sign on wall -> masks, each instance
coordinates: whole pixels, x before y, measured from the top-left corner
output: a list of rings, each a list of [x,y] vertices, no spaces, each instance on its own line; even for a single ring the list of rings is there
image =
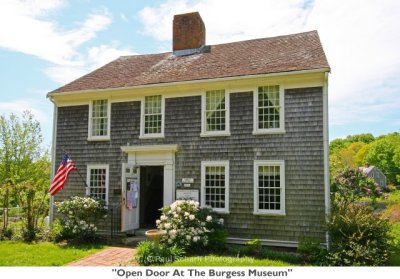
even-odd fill
[[[188,199],[192,200],[199,201],[199,190],[197,189],[193,189],[189,190],[185,189],[177,189],[176,192],[176,200],[184,199]]]

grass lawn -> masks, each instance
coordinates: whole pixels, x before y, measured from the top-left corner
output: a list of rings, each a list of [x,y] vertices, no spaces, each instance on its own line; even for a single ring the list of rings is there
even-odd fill
[[[74,245],[58,245],[51,243],[45,243],[29,244],[21,242],[5,241],[0,241],[0,266],[60,266],[78,259],[88,256],[105,248],[105,246],[98,244]]]
[[[250,257],[241,257],[223,256],[209,255],[207,256],[199,256],[185,257],[181,259],[167,265],[168,266],[290,266],[294,264],[280,260],[262,259],[257,259]]]
[[[388,199],[384,199],[382,198],[377,201],[383,203],[384,207],[382,211],[382,216],[390,220],[392,228],[391,231],[391,236],[393,237],[396,248],[390,259],[390,266],[400,266],[400,190],[395,190],[397,191],[390,192]]]

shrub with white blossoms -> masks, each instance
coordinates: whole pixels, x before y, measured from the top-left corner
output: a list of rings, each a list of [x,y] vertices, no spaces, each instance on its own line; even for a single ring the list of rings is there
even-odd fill
[[[223,230],[223,219],[217,217],[216,213],[207,208],[200,208],[198,201],[188,200],[177,200],[169,206],[161,209],[162,213],[159,220],[156,221],[157,229],[164,230],[168,233],[163,237],[161,241],[169,245],[177,245],[184,248],[193,247],[206,246],[209,244],[210,236],[217,229]]]
[[[75,196],[67,200],[56,203],[58,212],[62,214],[61,224],[64,226],[64,233],[65,238],[77,238],[87,240],[95,238],[97,230],[97,225],[100,220],[104,218],[107,212],[104,201],[94,199],[90,197],[83,197]]]

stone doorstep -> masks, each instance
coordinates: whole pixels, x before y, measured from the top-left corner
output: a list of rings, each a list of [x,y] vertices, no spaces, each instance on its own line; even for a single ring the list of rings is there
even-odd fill
[[[138,242],[147,240],[147,239],[144,235],[142,236],[137,236],[127,237],[121,238],[121,243],[125,245],[133,246],[137,244]]]

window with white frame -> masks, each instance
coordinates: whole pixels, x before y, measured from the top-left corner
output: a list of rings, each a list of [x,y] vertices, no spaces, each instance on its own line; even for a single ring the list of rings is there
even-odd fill
[[[254,166],[254,214],[276,214],[285,215],[285,176],[284,161],[279,160],[277,161],[255,161]]]
[[[97,199],[104,200],[107,204],[108,200],[108,183],[109,165],[88,165],[87,170],[87,195]]]
[[[109,139],[110,121],[109,115],[110,111],[109,103],[107,99],[103,100],[92,100],[90,107],[90,113],[89,118],[90,116],[89,129],[89,139]]]
[[[210,161],[206,162],[202,162],[201,167],[202,167],[201,174],[202,198],[201,200],[202,206],[210,206],[214,210],[218,212],[227,213],[229,212],[229,161]]]
[[[284,126],[283,91],[279,85],[270,85],[268,86],[260,86],[255,93],[254,100],[254,133],[261,132],[284,132]]]
[[[159,136],[163,134],[163,118],[164,118],[163,114],[164,110],[163,99],[161,95],[156,95],[152,96],[146,96],[143,101],[142,106],[142,131],[141,136]]]
[[[229,98],[227,92],[224,90],[211,90],[204,93],[203,98],[203,105],[202,118],[203,122],[202,129],[202,135],[214,135],[229,134]]]

